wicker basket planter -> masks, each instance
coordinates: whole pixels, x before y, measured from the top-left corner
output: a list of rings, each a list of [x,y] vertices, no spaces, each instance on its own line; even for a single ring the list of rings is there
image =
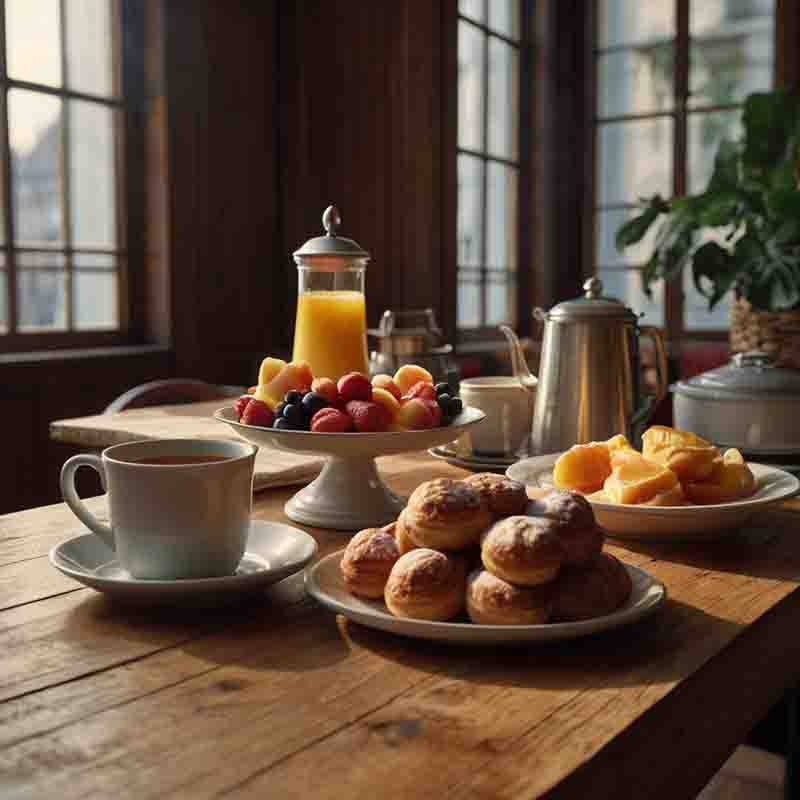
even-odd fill
[[[800,369],[800,310],[793,310],[777,312],[757,310],[752,307],[748,301],[742,298],[735,298],[731,311],[730,344],[732,353],[757,350],[769,353],[778,365],[791,367]]]

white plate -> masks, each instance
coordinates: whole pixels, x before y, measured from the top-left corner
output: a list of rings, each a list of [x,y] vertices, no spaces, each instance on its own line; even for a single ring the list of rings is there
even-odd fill
[[[717,538],[742,526],[757,512],[772,504],[796,494],[800,488],[800,479],[774,466],[748,462],[758,484],[758,491],[747,499],[716,505],[668,506],[627,505],[590,501],[598,522],[610,535],[620,539],[648,541],[694,541],[707,538]],[[526,485],[545,488],[553,486],[552,472],[559,453],[522,460],[505,471],[509,477]]]
[[[459,453],[446,445],[430,448],[427,452],[434,457],[445,461],[453,465],[474,471],[481,471],[504,472],[511,464],[515,463],[516,459],[510,459],[492,458]]]
[[[625,605],[612,614],[581,622],[497,626],[457,622],[435,622],[401,618],[391,615],[382,601],[370,601],[355,597],[346,590],[340,571],[340,563],[344,549],[322,559],[306,571],[306,588],[311,596],[328,608],[366,626],[405,636],[469,645],[510,644],[528,642],[542,642],[580,637],[632,623],[652,612],[662,604],[666,596],[666,589],[663,584],[639,568],[625,563],[632,580],[633,587],[631,596]]]
[[[244,557],[234,575],[214,578],[173,580],[137,580],[119,566],[114,553],[93,533],[78,536],[52,548],[49,555],[50,561],[56,569],[82,583],[121,601],[145,604],[166,604],[256,591],[298,572],[313,558],[317,551],[317,543],[310,535],[296,528],[280,523],[252,520]]]
[[[424,450],[455,440],[466,430],[482,422],[486,416],[478,409],[467,407],[450,425],[429,430],[370,433],[325,433],[305,431],[285,431],[241,424],[233,406],[216,410],[214,417],[234,429],[241,437],[254,444],[296,453],[319,454],[327,457],[322,472],[313,482],[293,496],[285,505],[285,512],[291,520],[310,526],[350,531],[381,526],[396,519],[407,500],[393,494],[382,482],[374,460],[379,456]]]

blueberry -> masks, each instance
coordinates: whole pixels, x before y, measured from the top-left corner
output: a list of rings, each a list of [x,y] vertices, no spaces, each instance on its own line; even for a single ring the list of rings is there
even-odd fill
[[[284,417],[277,417],[274,421],[273,428],[283,430],[294,430],[294,427],[291,422]]]
[[[292,389],[287,392],[285,396],[284,400],[287,405],[292,405],[297,404],[302,400],[302,395],[299,391]]]
[[[303,407],[299,404],[292,404],[290,405],[286,405],[283,412],[283,418],[291,424],[293,428],[298,428],[302,427],[304,420]]]
[[[452,397],[450,401],[450,413],[454,416],[458,416],[463,410],[463,404],[460,398],[456,397]]]
[[[302,404],[306,418],[310,420],[318,411],[325,407],[329,406],[329,402],[321,395],[315,392],[309,392],[303,397]]]
[[[284,401],[279,402],[274,411],[275,417],[280,417],[283,415],[283,411],[286,405]]]
[[[438,396],[437,401],[441,410],[444,415],[453,415],[451,409],[452,401],[453,399],[451,395],[446,393]]]
[[[440,396],[444,394],[452,395],[452,390],[449,384],[445,382],[441,382],[436,384],[435,388],[437,396]]]
[[[449,415],[443,413],[441,419],[440,426],[444,427],[449,425],[452,423],[453,417]]]

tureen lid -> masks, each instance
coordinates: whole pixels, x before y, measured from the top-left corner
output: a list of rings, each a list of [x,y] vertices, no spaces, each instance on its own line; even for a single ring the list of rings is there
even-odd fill
[[[547,319],[562,321],[573,321],[594,319],[636,321],[637,317],[633,311],[618,299],[603,295],[603,285],[601,280],[595,276],[589,279],[583,284],[584,294],[577,298],[559,303],[547,313]]]
[[[336,233],[341,225],[341,215],[336,205],[329,205],[322,215],[322,223],[327,234],[309,239],[297,250],[293,254],[295,260],[299,262],[306,258],[325,257],[323,258],[340,257],[347,259],[369,259],[371,255],[352,239],[340,236]]]
[[[728,364],[677,383],[674,388],[676,392],[709,399],[716,397],[749,397],[768,395],[800,396],[800,370],[776,366],[770,355],[759,350],[735,354]]]

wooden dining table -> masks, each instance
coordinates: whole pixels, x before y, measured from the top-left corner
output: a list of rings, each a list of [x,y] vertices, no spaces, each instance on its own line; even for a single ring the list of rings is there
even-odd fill
[[[456,646],[407,638],[362,627],[322,608],[305,593],[302,573],[246,599],[194,608],[137,608],[118,605],[56,571],[47,560],[51,547],[82,532],[81,524],[63,504],[0,516],[0,798],[436,798],[693,798],[756,723],[800,676],[800,502],[791,500],[763,513],[739,533],[701,544],[608,543],[607,550],[665,582],[669,599],[654,615],[629,626],[582,639],[507,647]],[[421,453],[378,460],[380,471],[393,490],[408,493],[426,478],[467,475],[464,471]],[[256,493],[253,517],[285,522],[284,504],[297,487]],[[320,557],[344,547],[350,534],[306,527],[318,541]],[[87,501],[94,512],[104,513],[104,497]]]

